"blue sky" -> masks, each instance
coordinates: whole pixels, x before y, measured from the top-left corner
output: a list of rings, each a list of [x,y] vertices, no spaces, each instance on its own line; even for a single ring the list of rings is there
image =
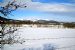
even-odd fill
[[[75,1],[73,0],[31,0],[34,2],[39,2],[46,3],[50,3],[52,2],[55,3],[53,2],[58,3],[74,3]]]
[[[1,0],[0,0],[1,3],[3,1]]]
[[[69,22],[75,22],[75,0],[16,0],[17,1],[17,3],[20,3],[21,2],[21,4],[23,4],[26,3],[27,6],[27,8],[20,8],[13,12],[11,13],[12,15],[8,15],[8,17],[13,19],[27,20],[27,19],[30,19],[31,20],[45,19],[45,20],[56,20],[56,21],[69,21]],[[11,1],[11,0],[4,0],[4,1],[3,0],[0,0],[0,2],[2,2],[1,4],[2,4],[1,6],[5,5],[6,4],[6,2]],[[14,15],[13,17],[12,15]],[[13,0],[12,0],[13,1]],[[3,2],[2,1],[3,1]]]

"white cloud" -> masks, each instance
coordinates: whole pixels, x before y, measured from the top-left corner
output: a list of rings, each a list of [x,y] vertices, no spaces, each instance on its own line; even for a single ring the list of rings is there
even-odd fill
[[[66,3],[68,4],[64,3],[43,3],[37,2],[33,2],[30,0],[15,0],[18,2],[16,3],[26,4],[27,5],[27,9],[31,9],[44,12],[75,12],[75,4]],[[5,0],[3,4],[2,3],[3,6],[7,4],[9,1],[14,1],[12,0]]]
[[[33,2],[28,2],[27,5],[29,9],[32,9],[45,12],[75,12],[75,5],[71,4],[67,4],[63,3],[64,4],[56,3],[53,4],[52,2],[51,4],[47,3]]]

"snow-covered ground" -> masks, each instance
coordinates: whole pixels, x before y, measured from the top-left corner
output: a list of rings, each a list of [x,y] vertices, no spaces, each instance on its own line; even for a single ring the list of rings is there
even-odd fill
[[[23,38],[26,42],[22,44],[14,44],[10,46],[11,45],[5,45],[4,50],[20,50],[24,49],[25,50],[24,48],[38,48],[42,47],[41,48],[43,47],[43,44],[53,44],[51,45],[56,46],[56,50],[75,50],[75,29],[70,29],[58,28],[60,29],[57,28],[53,29],[55,28],[51,29],[53,28],[48,28],[44,27],[46,28],[40,27],[41,28],[31,27],[26,27],[22,26],[24,27],[20,27],[15,33],[19,34],[21,38]],[[37,50],[41,50],[42,49],[37,49]],[[29,49],[31,50],[33,49]],[[34,50],[35,50],[36,49],[34,49]]]

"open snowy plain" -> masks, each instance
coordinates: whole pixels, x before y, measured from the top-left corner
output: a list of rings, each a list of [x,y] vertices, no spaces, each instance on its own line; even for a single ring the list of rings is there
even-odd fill
[[[39,28],[33,27],[27,27],[23,26],[19,28],[15,33],[19,35],[23,40],[24,40],[26,41],[22,44],[17,44],[9,45],[5,45],[4,50],[50,50],[48,49],[42,49],[44,48],[44,44],[51,44],[51,46],[55,47],[55,50],[75,50],[75,29],[63,28],[58,28],[60,29],[56,28],[52,28],[40,27]],[[49,46],[45,47],[47,48],[51,47]]]

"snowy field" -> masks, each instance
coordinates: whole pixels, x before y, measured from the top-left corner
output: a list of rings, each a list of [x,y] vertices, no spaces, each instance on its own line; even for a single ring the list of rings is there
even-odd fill
[[[25,43],[21,44],[5,45],[4,50],[44,50],[43,47],[44,44],[50,44],[55,47],[55,50],[75,50],[75,29],[70,29],[58,28],[60,29],[56,28],[55,29],[53,28],[54,29],[50,28],[46,28],[40,27],[42,28],[28,27],[23,27],[25,26],[21,27],[15,32],[17,34],[26,41]],[[49,46],[48,45],[48,47],[49,47]],[[45,50],[46,50],[46,49],[45,48]]]

